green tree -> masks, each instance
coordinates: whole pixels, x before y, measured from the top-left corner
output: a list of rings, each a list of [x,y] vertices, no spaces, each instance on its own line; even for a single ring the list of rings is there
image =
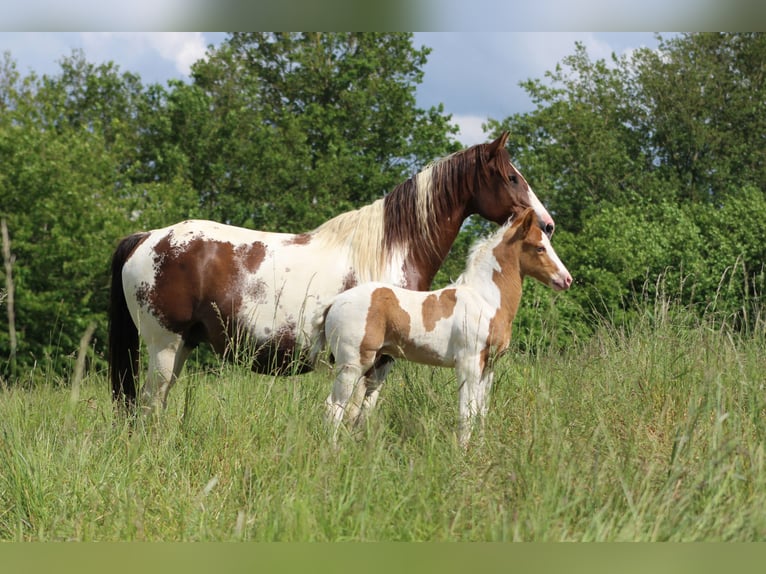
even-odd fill
[[[642,119],[635,129],[648,137],[648,151],[665,177],[677,186],[680,197],[690,201],[719,203],[732,192],[736,194],[741,187],[750,184],[763,188],[766,177],[766,163],[764,159],[766,119],[766,37],[763,33],[706,33],[680,35],[660,42],[657,50],[644,49],[637,52],[633,61],[638,89],[633,109],[645,111],[636,115]]]
[[[420,110],[415,103],[415,87],[421,80],[428,49],[414,50],[411,34],[298,33],[294,34],[234,33],[193,67],[193,85],[174,94],[178,129],[191,130],[208,136],[187,138],[196,148],[186,147],[194,185],[200,192],[211,217],[257,228],[296,231],[312,228],[338,213],[377,199],[426,163],[457,148],[447,137],[456,130],[441,109]],[[200,120],[202,110],[209,116]]]
[[[511,130],[510,152],[558,222],[556,246],[576,279],[569,297],[578,303],[586,321],[595,314],[627,319],[634,296],[675,296],[704,310],[715,300],[717,309],[730,313],[757,305],[763,291],[763,232],[759,223],[766,194],[766,139],[766,36],[755,34],[684,34],[660,40],[657,50],[641,49],[629,55],[593,62],[582,45],[543,78],[522,83],[537,105],[535,111],[488,122],[491,131]],[[726,290],[720,287],[727,276]]]
[[[199,202],[179,181],[159,182],[149,172],[155,162],[143,142],[142,124],[147,121],[143,110],[151,108],[143,87],[133,74],[121,74],[113,64],[95,65],[86,62],[82,53],[75,53],[61,62],[61,74],[39,77],[34,74],[21,78],[8,54],[0,70],[0,194],[0,216],[7,219],[15,261],[14,269],[16,325],[18,333],[18,362],[20,366],[49,365],[58,374],[66,373],[83,332],[91,321],[97,321],[97,349],[103,349],[106,327],[105,312],[108,306],[107,275],[109,258],[118,238],[137,227],[158,223],[168,216],[179,217]],[[0,318],[0,357],[8,358],[7,322],[4,312]]]

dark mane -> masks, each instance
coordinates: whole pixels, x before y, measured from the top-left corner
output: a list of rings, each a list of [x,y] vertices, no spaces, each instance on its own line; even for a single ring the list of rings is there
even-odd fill
[[[384,243],[386,252],[391,253],[391,249],[415,242],[430,251],[435,251],[440,222],[452,215],[457,207],[464,205],[483,188],[488,186],[493,176],[500,175],[509,186],[512,169],[509,153],[503,147],[496,151],[499,160],[494,167],[490,167],[486,148],[492,144],[483,143],[456,152],[427,166],[422,171],[395,187],[384,199]]]

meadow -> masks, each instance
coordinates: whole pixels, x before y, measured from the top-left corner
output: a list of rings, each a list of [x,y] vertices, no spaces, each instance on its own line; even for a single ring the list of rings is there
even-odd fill
[[[674,304],[646,305],[640,318],[627,327],[605,321],[588,340],[576,340],[566,349],[533,352],[511,351],[499,361],[485,432],[465,452],[456,444],[457,390],[453,371],[397,362],[382,391],[378,409],[361,432],[342,435],[338,450],[333,448],[323,418],[323,403],[332,383],[328,367],[308,375],[280,378],[258,376],[230,362],[202,370],[188,367],[170,395],[168,409],[159,423],[133,426],[113,411],[106,372],[85,372],[82,379],[3,388],[0,393],[0,540],[22,541],[755,541],[766,536],[766,471],[764,467],[766,331],[761,317],[744,331],[731,329],[727,321],[704,319]]]

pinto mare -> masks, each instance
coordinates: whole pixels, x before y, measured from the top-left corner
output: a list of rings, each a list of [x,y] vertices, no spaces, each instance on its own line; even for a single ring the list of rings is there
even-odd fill
[[[306,372],[313,368],[314,317],[323,313],[333,296],[359,283],[373,280],[417,290],[427,290],[466,218],[473,213],[499,224],[530,206],[536,211],[539,225],[551,235],[555,223],[513,164],[505,147],[508,132],[491,142],[473,146],[434,162],[374,203],[337,216],[308,233],[292,234],[255,231],[202,220],[185,221],[165,228],[130,235],[120,242],[112,258],[112,273],[109,335],[109,359],[113,398],[130,410],[135,406],[140,337],[144,340],[148,356],[148,370],[138,401],[144,413],[159,412],[166,404],[167,396],[192,348],[207,341],[219,355],[228,353],[238,341],[247,341],[253,354],[252,370],[262,373],[284,374]],[[390,360],[384,357],[376,367],[382,377],[388,369]]]
[[[488,409],[488,399],[493,379],[493,361],[510,343],[512,324],[520,302],[523,278],[530,276],[556,290],[568,289],[573,279],[554,251],[547,236],[535,225],[536,215],[530,208],[516,220],[506,224],[488,238],[473,247],[464,272],[452,285],[433,292],[417,292],[377,282],[362,284],[338,295],[327,310],[324,320],[319,319],[316,326],[323,329],[325,342],[320,338],[317,345],[327,344],[335,360],[336,376],[332,391],[326,402],[335,440],[344,417],[357,424],[374,404],[369,391],[383,381],[376,377],[374,366],[381,356],[403,358],[417,363],[455,368],[459,387],[459,441],[466,447],[476,416],[482,421]]]

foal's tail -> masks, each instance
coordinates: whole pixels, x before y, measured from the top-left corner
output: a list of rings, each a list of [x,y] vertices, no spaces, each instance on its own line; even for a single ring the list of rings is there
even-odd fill
[[[136,394],[135,378],[138,368],[139,337],[137,328],[130,315],[125,296],[122,280],[122,268],[137,244],[146,237],[147,233],[136,233],[125,238],[120,242],[113,255],[111,267],[111,295],[110,293],[108,359],[112,389],[112,397],[115,402],[122,402],[130,411],[135,404]]]
[[[331,305],[325,308],[322,312],[316,314],[312,322],[313,332],[317,334],[311,347],[309,355],[311,363],[315,364],[319,355],[325,348],[327,344],[327,339],[325,331],[325,325],[326,317],[331,307]]]

